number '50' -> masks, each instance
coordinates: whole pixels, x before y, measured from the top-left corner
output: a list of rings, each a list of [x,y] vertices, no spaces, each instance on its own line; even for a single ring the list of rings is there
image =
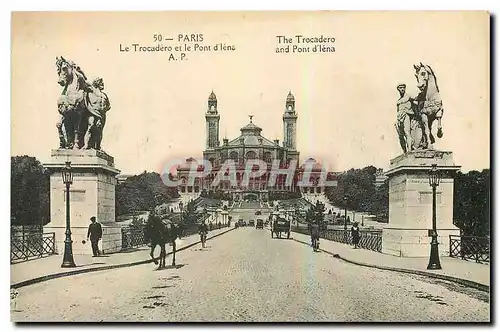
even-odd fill
[[[160,34],[154,34],[153,38],[154,42],[161,42],[163,39],[162,35]]]

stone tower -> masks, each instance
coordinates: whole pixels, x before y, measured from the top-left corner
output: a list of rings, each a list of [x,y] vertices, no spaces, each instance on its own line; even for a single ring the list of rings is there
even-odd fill
[[[295,98],[290,91],[286,99],[286,108],[283,117],[283,122],[284,134],[283,141],[284,147],[290,150],[296,150],[296,129],[297,115],[295,111]]]
[[[217,110],[217,98],[213,91],[212,91],[208,99],[208,108],[205,116],[206,120],[206,150],[213,149],[219,146],[219,126],[220,116]]]
[[[285,160],[294,160],[298,161],[298,157],[296,135],[297,116],[295,108],[295,99],[292,93],[289,92],[286,99],[285,111],[283,115],[283,123],[284,133],[283,142],[283,146],[286,150]]]

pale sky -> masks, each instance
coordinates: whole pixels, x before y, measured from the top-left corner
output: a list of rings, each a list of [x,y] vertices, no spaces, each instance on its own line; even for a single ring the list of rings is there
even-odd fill
[[[57,122],[57,100],[63,89],[57,84],[55,58],[60,55],[77,63],[89,78],[102,76],[111,104],[103,139],[103,149],[115,158],[116,167],[126,174],[135,174],[145,170],[160,172],[165,161],[175,158],[199,157],[205,147],[205,114],[208,96],[213,89],[218,98],[221,140],[226,135],[231,139],[238,136],[240,128],[249,122],[248,114],[254,115],[253,122],[262,128],[263,137],[283,140],[282,117],[288,90],[295,94],[298,117],[297,145],[302,161],[312,156],[327,165],[331,172],[370,165],[387,168],[391,159],[402,154],[394,127],[398,82],[406,83],[410,92],[417,90],[413,64],[420,62],[430,65],[436,73],[444,107],[443,125],[444,135],[434,148],[453,152],[455,163],[465,170],[489,168],[490,159],[489,52],[489,15],[485,12],[345,12],[232,13],[14,13],[12,24],[12,155],[29,154],[43,161],[49,158],[50,150],[58,147]],[[168,61],[168,53],[124,53],[119,51],[120,44],[154,45],[153,34],[175,37],[180,33],[203,33],[203,45],[222,43],[235,46],[236,51],[191,53],[185,61]],[[277,35],[295,35],[335,37],[336,53],[275,54]],[[175,46],[176,40],[162,44]]]

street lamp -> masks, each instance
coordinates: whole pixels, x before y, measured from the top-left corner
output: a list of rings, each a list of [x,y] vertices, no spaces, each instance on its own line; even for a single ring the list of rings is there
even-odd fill
[[[434,270],[441,269],[440,261],[439,256],[437,236],[436,223],[436,187],[439,186],[440,180],[440,175],[437,169],[437,164],[433,164],[431,169],[429,172],[429,183],[432,188],[433,201],[432,202],[432,235],[430,256],[429,263],[427,269]]]
[[[182,224],[183,220],[183,203],[182,200],[179,204],[180,214],[180,221]]]
[[[63,260],[61,267],[76,267],[73,257],[72,248],[72,243],[70,225],[70,185],[72,184],[73,176],[71,168],[71,162],[67,161],[65,166],[62,170],[62,178],[63,182],[66,186],[66,233],[65,231],[66,237],[64,242],[65,246]]]
[[[343,199],[344,201],[345,212],[344,219],[344,230],[347,230],[347,206],[348,198],[346,194]]]

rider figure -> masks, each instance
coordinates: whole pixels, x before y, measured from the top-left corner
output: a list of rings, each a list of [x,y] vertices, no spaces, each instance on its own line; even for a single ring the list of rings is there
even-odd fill
[[[202,240],[202,247],[205,247],[206,236],[208,233],[208,227],[205,221],[206,220],[202,220],[201,224],[199,226],[199,231],[200,237]],[[203,239],[205,236],[205,241],[203,241]]]

